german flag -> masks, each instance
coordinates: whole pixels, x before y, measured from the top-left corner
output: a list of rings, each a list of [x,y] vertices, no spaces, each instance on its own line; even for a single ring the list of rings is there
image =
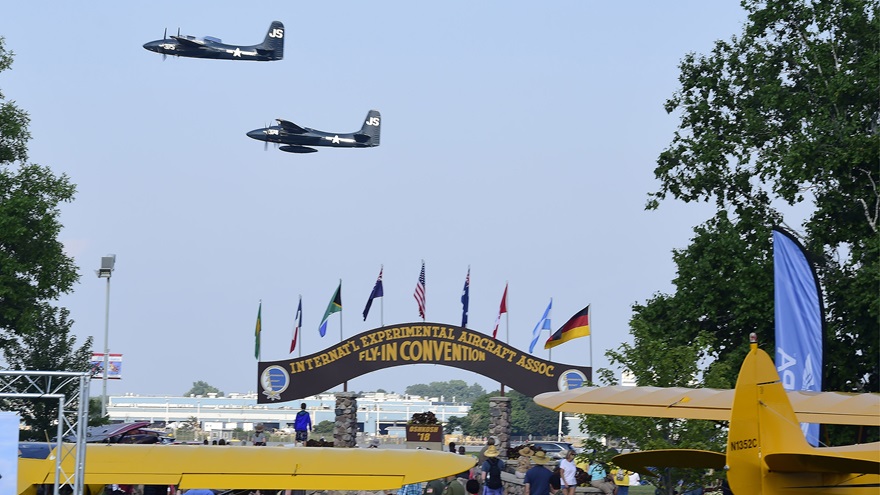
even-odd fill
[[[546,342],[544,348],[549,349],[576,338],[590,335],[589,315],[590,307],[589,305],[574,315],[561,327],[554,333],[550,337]]]

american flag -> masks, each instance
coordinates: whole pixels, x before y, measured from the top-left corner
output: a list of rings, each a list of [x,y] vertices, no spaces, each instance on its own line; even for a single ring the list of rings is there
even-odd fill
[[[419,277],[418,282],[415,289],[414,296],[418,304],[419,310],[419,314],[424,322],[425,318],[425,263],[423,259],[422,262],[421,269]]]

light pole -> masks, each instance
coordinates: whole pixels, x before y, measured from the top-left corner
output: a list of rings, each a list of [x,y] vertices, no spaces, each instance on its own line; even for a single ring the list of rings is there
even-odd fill
[[[98,278],[107,278],[106,292],[105,315],[104,349],[103,360],[102,385],[102,417],[107,417],[107,385],[109,362],[109,314],[110,292],[110,279],[115,266],[116,254],[109,254],[101,258],[101,267],[96,271]]]

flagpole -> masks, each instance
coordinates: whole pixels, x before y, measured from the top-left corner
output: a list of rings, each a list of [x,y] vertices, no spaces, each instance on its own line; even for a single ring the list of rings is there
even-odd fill
[[[380,305],[380,326],[384,328],[384,282],[383,285],[383,297],[381,298]],[[384,265],[380,265],[380,274],[382,274],[384,269]]]
[[[589,360],[591,372],[591,383],[592,381],[592,372],[593,364],[592,357],[593,345],[592,347],[593,328],[592,313],[591,306],[589,306],[588,313],[588,323],[590,326],[589,343],[590,341],[589,348],[589,356],[590,360]]]
[[[340,303],[340,312],[339,310],[340,318],[340,343],[342,343],[343,337],[343,320],[342,315],[343,307],[341,303],[341,289],[342,279],[339,279],[339,286],[338,290],[339,294],[338,295]],[[347,379],[343,385],[343,392],[347,392]]]
[[[299,350],[298,357],[302,358],[302,336],[298,336],[299,344]],[[299,294],[299,307],[301,307],[301,298],[302,298],[301,294]],[[304,333],[301,331],[297,333]],[[298,322],[296,323],[301,327]],[[300,314],[300,320],[301,318],[301,312]],[[299,329],[302,330],[302,328]]]
[[[343,339],[343,321],[342,314],[343,308],[341,304],[340,304],[340,312],[339,310],[340,318],[340,343],[342,343]],[[338,289],[340,293],[339,296],[340,302],[341,303],[341,287],[342,279],[340,279],[339,282],[339,289]]]

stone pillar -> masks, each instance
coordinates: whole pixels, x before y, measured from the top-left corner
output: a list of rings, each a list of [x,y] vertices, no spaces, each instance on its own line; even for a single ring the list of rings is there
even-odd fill
[[[336,404],[335,413],[336,417],[333,434],[334,443],[334,447],[345,447],[349,448],[356,447],[357,435],[357,407],[356,398],[357,394],[352,392],[341,392],[336,394]]]
[[[511,406],[511,399],[508,397],[491,397],[489,400],[489,435],[496,439],[496,447],[500,452],[500,457],[507,458],[507,453],[510,446],[510,438],[511,426],[510,422]]]

